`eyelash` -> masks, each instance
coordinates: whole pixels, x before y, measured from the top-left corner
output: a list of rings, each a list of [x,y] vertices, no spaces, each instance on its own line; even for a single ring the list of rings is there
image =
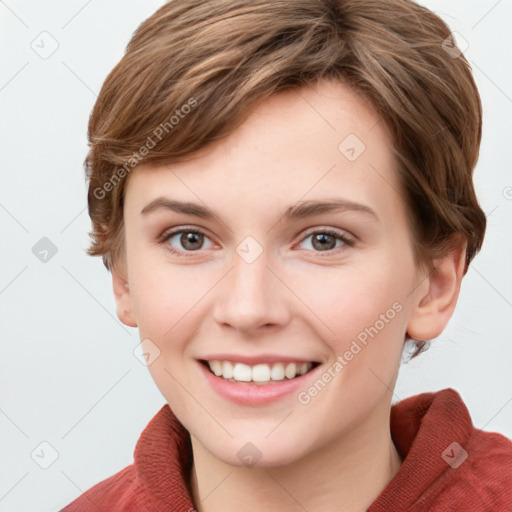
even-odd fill
[[[328,234],[343,242],[344,245],[335,249],[331,249],[327,251],[314,251],[321,257],[331,256],[341,251],[346,250],[344,246],[353,247],[356,241],[339,232],[330,228],[326,228],[324,229],[318,229],[309,232],[301,239],[301,243],[312,235],[323,234]],[[208,235],[200,229],[186,226],[164,232],[158,240],[158,243],[163,244],[169,241],[175,235],[188,232],[203,235],[209,239]],[[193,254],[201,251],[180,251],[175,249],[166,243],[168,251],[180,257],[191,257],[195,255]],[[326,252],[325,256],[321,253]]]

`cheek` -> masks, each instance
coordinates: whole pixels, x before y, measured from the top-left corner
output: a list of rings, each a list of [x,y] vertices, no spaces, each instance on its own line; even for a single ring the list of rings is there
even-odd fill
[[[322,335],[336,351],[346,350],[346,344],[357,338],[364,340],[369,330],[375,335],[375,328],[382,334],[392,331],[389,327],[400,317],[400,311],[404,309],[404,297],[403,284],[406,280],[405,272],[399,277],[396,273],[397,266],[375,261],[371,264],[340,267],[337,271],[331,268],[321,268],[290,281],[297,283],[294,291],[316,318]]]
[[[206,275],[202,279],[193,266],[173,266],[168,263],[163,264],[146,262],[138,267],[134,297],[134,306],[141,340],[149,339],[157,347],[158,355],[148,368],[157,386],[176,412],[186,417],[187,394],[184,394],[180,384],[186,381],[194,363],[191,359],[190,348],[201,321],[199,316],[201,312],[201,298],[205,296],[212,285]],[[187,387],[194,394],[193,383],[188,383]]]
[[[192,265],[186,266],[172,265],[167,262],[152,262],[146,261],[133,266],[136,270],[131,278],[134,282],[132,289],[132,302],[141,337],[153,339],[164,346],[167,351],[168,340],[173,340],[173,347],[180,340],[187,337],[186,333],[190,330],[190,323],[194,321],[194,317],[200,309],[200,302],[208,293],[214,284],[216,275],[212,275],[212,271],[205,269],[200,272],[196,266]]]

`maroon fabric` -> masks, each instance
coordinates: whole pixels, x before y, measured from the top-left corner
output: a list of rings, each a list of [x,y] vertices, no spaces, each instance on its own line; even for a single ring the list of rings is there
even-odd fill
[[[458,393],[450,388],[434,393],[426,393],[407,398],[392,407],[390,421],[392,438],[402,458],[403,462],[398,472],[366,512],[432,511],[437,512],[455,511],[474,512],[479,511],[512,512],[512,442],[501,434],[485,432],[473,427],[469,413]],[[142,433],[135,450],[134,463],[111,477],[97,484],[64,508],[62,512],[185,512],[195,509],[187,482],[192,462],[192,451],[188,433],[166,404],[156,415]]]

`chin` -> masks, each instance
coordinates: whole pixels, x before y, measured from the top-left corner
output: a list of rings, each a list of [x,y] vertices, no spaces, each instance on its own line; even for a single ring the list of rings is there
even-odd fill
[[[302,444],[300,439],[290,435],[276,436],[273,440],[265,439],[265,436],[260,433],[253,435],[247,435],[240,438],[236,437],[228,442],[207,444],[202,445],[215,457],[226,464],[237,467],[258,468],[269,468],[286,466],[296,462],[306,455],[306,447]]]

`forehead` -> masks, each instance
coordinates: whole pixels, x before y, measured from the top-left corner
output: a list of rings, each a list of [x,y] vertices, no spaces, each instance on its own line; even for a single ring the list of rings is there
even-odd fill
[[[392,215],[394,209],[403,208],[390,137],[387,128],[369,102],[344,84],[332,81],[322,81],[310,86],[278,93],[252,107],[248,116],[238,128],[225,138],[213,143],[187,161],[163,166],[140,166],[133,171],[128,181],[127,200],[140,212],[149,201],[163,195],[168,195],[175,199],[206,203],[221,207],[259,208],[258,214],[282,211],[282,207],[296,201],[338,197],[371,204],[373,208]]]

